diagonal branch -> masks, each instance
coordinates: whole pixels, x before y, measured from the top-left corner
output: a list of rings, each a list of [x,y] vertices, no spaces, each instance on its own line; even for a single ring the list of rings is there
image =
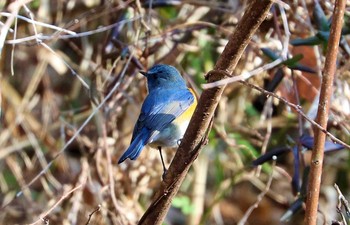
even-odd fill
[[[206,143],[208,131],[210,130],[213,115],[223,92],[225,85],[204,90],[199,100],[197,108],[184,137],[169,168],[168,172],[158,191],[155,196],[154,200],[149,207],[139,222],[139,224],[162,224],[163,221],[170,207],[172,199],[178,191],[190,167],[198,155],[204,144]],[[227,74],[232,74],[233,71],[250,40],[260,25],[265,20],[273,1],[265,0],[253,0],[246,10],[235,31],[231,36],[223,52],[220,56],[215,66],[214,70],[210,71],[206,76],[208,82],[214,82],[227,77]]]

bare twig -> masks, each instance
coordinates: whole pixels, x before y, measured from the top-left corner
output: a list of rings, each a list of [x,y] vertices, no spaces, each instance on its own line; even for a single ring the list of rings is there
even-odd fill
[[[286,3],[281,0],[273,0],[273,2],[277,4],[281,7],[282,7],[286,10],[289,10],[290,8],[290,6]]]
[[[14,58],[15,46],[17,45],[12,45],[11,56],[11,67],[10,65],[11,71],[11,75],[14,75]],[[14,23],[15,23],[14,28],[13,40],[15,40],[17,37],[17,32],[18,20],[16,16]]]
[[[321,126],[316,122],[310,118],[302,111],[302,107],[298,105],[296,105],[288,101],[284,98],[272,92],[267,91],[264,89],[260,87],[253,84],[249,83],[245,81],[239,81],[242,83],[245,85],[246,85],[259,91],[267,96],[271,96],[280,100],[285,104],[292,108],[300,115],[306,120],[312,124],[315,127],[326,134],[330,139],[336,143],[342,144],[345,147],[349,149],[350,149],[350,145],[349,145],[336,137]]]
[[[39,223],[40,221],[44,221],[46,216],[54,209],[65,199],[71,194],[75,191],[81,188],[82,188],[83,184],[80,184],[74,188],[66,193],[49,209],[45,212],[41,214],[39,219],[29,225],[33,225]]]
[[[255,203],[251,206],[248,209],[244,215],[238,223],[238,225],[242,225],[246,224],[247,221],[249,217],[255,208],[256,209],[259,205],[259,204],[262,200],[265,195],[267,194],[270,189],[272,183],[274,171],[276,163],[277,158],[278,157],[274,156],[273,157],[272,171],[269,177],[268,181],[264,190],[259,194]]]
[[[10,13],[4,12],[0,12],[0,16],[8,17],[12,17],[13,15],[16,19],[20,19],[24,21],[25,21],[34,25],[37,25],[48,28],[69,34],[74,35],[76,34],[76,32],[65,29],[57,26],[41,22],[37,21],[32,18],[28,18],[20,15],[14,15]]]
[[[126,212],[125,208],[122,207],[118,201],[117,198],[115,191],[115,182],[114,177],[113,166],[111,156],[111,146],[108,146],[107,141],[107,134],[106,125],[105,127],[106,122],[103,119],[103,117],[101,117],[102,123],[102,127],[103,145],[104,151],[106,155],[107,163],[108,177],[109,183],[108,188],[109,186],[109,193],[112,200],[112,202],[117,213],[121,215],[121,219],[123,223],[126,223],[126,218],[125,216],[127,212]]]
[[[98,213],[101,209],[101,205],[98,205],[98,207],[92,211],[89,215],[88,219],[86,223],[86,225],[90,224],[91,219],[94,213],[95,214],[97,211]]]
[[[283,7],[280,5],[278,5],[279,11],[280,9],[281,17],[283,22],[283,26],[285,34],[285,36],[283,42],[283,47],[281,55],[283,59],[287,59],[288,58],[289,46],[290,35],[291,35],[289,28],[288,23],[287,17]]]
[[[255,75],[260,74],[264,71],[271,69],[283,62],[283,60],[282,58],[278,58],[272,62],[264,65],[260,67],[249,72],[243,72],[242,74],[235,76],[230,75],[232,74],[227,73],[228,78],[227,78],[217,81],[205,84],[202,85],[203,89],[208,89],[220,86],[225,85],[239,81],[248,79]]]
[[[328,46],[322,81],[319,103],[316,121],[323,129],[327,128],[328,115],[329,111],[329,103],[332,92],[333,81],[335,76],[337,55],[343,22],[344,11],[345,11],[346,0],[336,0],[335,4]],[[305,224],[310,225],[315,225],[317,220],[318,203],[321,180],[324,153],[324,149],[326,134],[319,129],[315,129],[315,138],[314,147],[312,153],[310,172],[307,193],[305,220]]]
[[[68,215],[67,214],[67,219],[69,224],[77,224],[78,219],[78,215],[80,208],[81,210],[83,199],[83,190],[81,189],[73,194],[72,199],[71,197],[70,201],[72,205]],[[87,158],[85,157],[84,156],[81,160],[81,165],[82,165],[79,177],[79,179],[78,183],[80,183],[83,187],[86,184],[90,170]]]
[[[272,132],[272,128],[271,119],[273,113],[273,109],[272,104],[273,103],[272,98],[268,98],[263,109],[263,112],[260,118],[260,123],[262,123],[268,121],[267,124],[266,133],[264,137],[261,149],[261,155],[265,154],[269,143]],[[261,165],[257,167],[256,172],[256,176],[259,176],[261,171],[262,166]]]
[[[341,210],[342,206],[345,208],[345,211],[348,218],[350,217],[350,210],[349,203],[342,193],[337,184],[335,182],[334,187],[338,194],[338,201],[337,210],[341,217],[344,224],[345,225],[347,225],[347,221]]]
[[[0,35],[0,58],[5,41],[8,31],[12,28],[10,28],[13,22],[21,7],[25,4],[32,1],[33,0],[22,0],[20,1],[16,1],[10,4],[8,8],[11,13],[11,15],[4,24],[5,25],[1,26]]]
[[[40,41],[41,42],[39,42],[41,46],[42,46],[49,51],[54,55],[61,60],[62,60],[63,64],[71,71],[72,75],[74,75],[87,90],[90,90],[90,88],[89,86],[77,72],[64,60],[57,56],[59,55],[51,48],[46,44]]]
[[[69,34],[61,35],[63,34],[57,35],[58,34],[49,35],[45,35],[39,34],[22,38],[20,38],[13,40],[8,40],[4,43],[9,44],[16,44],[30,41],[38,39],[42,41],[56,39],[69,39],[83,37],[103,32],[110,30],[119,25],[125,23],[130,23],[130,22],[139,20],[142,17],[138,16],[137,17],[130,19],[119,21],[113,24],[99,28],[90,31],[82,32],[74,34]]]
[[[297,85],[297,81],[295,75],[295,73],[292,69],[291,71],[291,76],[293,84],[294,93],[297,105],[301,105],[300,102],[300,98],[298,89]],[[301,160],[301,165],[305,166],[305,161],[303,157],[302,156],[302,146],[300,141],[298,138],[297,143],[297,152],[298,152],[295,156],[295,162],[299,161],[300,158]],[[298,118],[298,132],[300,138],[303,134],[303,119],[300,113],[297,114]],[[297,183],[298,181],[298,188],[299,186],[299,180],[296,180]],[[300,176],[300,175],[301,174],[297,175]]]

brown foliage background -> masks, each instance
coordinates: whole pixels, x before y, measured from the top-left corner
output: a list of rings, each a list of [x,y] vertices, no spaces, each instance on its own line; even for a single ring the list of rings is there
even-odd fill
[[[19,7],[18,14],[42,23],[34,24],[20,18],[12,23],[1,52],[0,79],[1,122],[0,127],[0,224],[43,223],[66,224],[135,224],[147,208],[161,181],[162,168],[157,151],[145,149],[137,160],[118,165],[117,161],[130,142],[132,130],[143,100],[147,93],[144,78],[137,72],[157,63],[172,64],[180,70],[189,84],[200,95],[205,74],[212,69],[217,58],[249,1],[166,1],[167,7],[155,0],[153,8],[149,8],[147,1],[59,1],[28,1],[25,6],[9,1],[0,3],[1,13],[0,21],[6,24]],[[253,104],[262,94],[240,83],[228,84],[214,119],[214,128],[209,137],[209,142],[188,175],[167,217],[167,224],[236,224],[240,222],[248,224],[280,224],[280,218],[296,198],[290,184],[293,171],[293,154],[289,153],[278,158],[276,163],[265,163],[263,167],[253,168],[251,162],[268,150],[281,146],[292,146],[299,135],[299,128],[312,134],[311,124],[298,122],[298,114],[276,98],[271,98],[259,109]],[[313,1],[287,1],[279,8],[277,4],[248,47],[234,74],[247,72],[272,62],[259,50],[264,46],[280,53],[284,48],[292,55],[303,53],[300,63],[318,71],[314,74],[296,71],[292,74],[290,68],[279,66],[286,76],[274,92],[294,104],[299,104],[310,118],[314,118],[316,101],[325,54],[322,47],[293,47],[284,40],[312,36],[315,32],[315,23],[311,18]],[[347,198],[349,194],[349,160],[347,150],[326,155],[320,209],[321,219],[329,222],[338,219],[336,213],[337,195],[332,186],[336,181]],[[346,49],[341,49],[331,109],[329,131],[349,144],[350,87],[349,55]],[[277,67],[264,70],[246,81],[262,87],[275,76]],[[324,1],[321,5],[328,18],[332,12],[332,1]],[[291,219],[290,224],[299,224],[304,214],[300,211]],[[290,34],[283,29],[282,11],[285,12]],[[245,216],[255,203],[256,207],[245,223]],[[175,152],[168,150],[167,162],[171,161]],[[303,160],[308,165],[309,152],[304,153]],[[5,25],[1,25],[3,35]],[[42,24],[56,26],[51,28]]]

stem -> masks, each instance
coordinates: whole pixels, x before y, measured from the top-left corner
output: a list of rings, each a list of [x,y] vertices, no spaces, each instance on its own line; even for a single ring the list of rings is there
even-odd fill
[[[342,26],[346,0],[336,0],[335,5],[329,39],[323,75],[318,109],[316,121],[319,125],[325,129],[327,128],[328,115],[329,111],[330,99],[332,92],[333,81],[334,79],[336,67],[336,62]],[[310,171],[306,205],[305,224],[310,225],[316,225],[317,218],[318,204],[321,180],[323,160],[324,156],[324,147],[326,134],[319,129],[315,129],[315,138],[314,147],[312,153],[311,166]]]

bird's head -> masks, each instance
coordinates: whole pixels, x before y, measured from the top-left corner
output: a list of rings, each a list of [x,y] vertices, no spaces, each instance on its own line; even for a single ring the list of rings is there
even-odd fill
[[[173,88],[178,86],[181,87],[186,87],[186,85],[185,81],[180,74],[178,70],[174,67],[169,65],[161,64],[157,64],[150,68],[147,72],[143,71],[139,72],[144,75],[147,79],[148,85],[149,92],[150,91],[156,88]]]

